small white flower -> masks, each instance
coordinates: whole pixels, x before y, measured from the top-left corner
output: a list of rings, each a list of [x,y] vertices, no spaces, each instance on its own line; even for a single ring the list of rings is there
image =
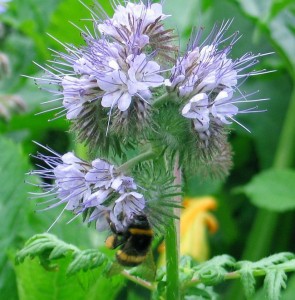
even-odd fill
[[[213,104],[211,108],[211,113],[215,118],[219,119],[222,123],[226,124],[230,124],[233,122],[228,121],[227,118],[233,119],[231,118],[237,114],[238,114],[239,110],[235,105],[231,103],[231,100],[233,95],[233,91],[230,89],[225,89],[218,94],[214,100]]]
[[[83,202],[84,209],[95,207],[102,205],[103,205],[104,201],[106,201],[110,195],[113,191],[112,189],[106,189],[108,190],[100,189],[92,194],[86,199]]]
[[[209,122],[210,122],[208,105],[209,105],[208,97],[206,93],[201,93],[196,95],[186,104],[182,110],[182,115],[187,118],[192,119],[193,119],[195,127],[195,129],[199,132],[201,132],[205,131],[209,129]]]
[[[85,76],[80,78],[76,78],[71,76],[65,76],[61,82],[63,89],[63,93],[64,97],[63,102],[63,106],[66,108],[67,112],[66,116],[69,120],[77,118],[83,108],[84,103],[89,102],[96,99],[97,96],[95,96],[98,91],[94,90],[98,88],[96,81],[90,80],[90,76]]]
[[[156,73],[161,69],[160,67],[155,61],[148,61],[145,54],[141,54],[139,55],[129,55],[126,60],[128,66],[126,70],[114,68],[111,72],[103,74],[100,78],[97,78],[97,82],[99,86],[105,92],[101,103],[103,107],[108,107],[112,108],[117,106],[120,111],[126,111],[129,107],[134,96],[136,96],[145,101],[148,101],[152,95],[149,88],[157,87],[163,84],[164,78]]]
[[[85,180],[90,184],[93,184],[94,188],[103,188],[107,189],[111,186],[113,178],[113,170],[114,166],[111,165],[105,161],[100,159],[95,159],[92,163],[92,169],[89,170],[85,176]]]
[[[117,192],[121,194],[124,193],[128,190],[136,190],[137,188],[136,184],[134,183],[134,179],[131,177],[120,175],[113,180],[111,187]]]

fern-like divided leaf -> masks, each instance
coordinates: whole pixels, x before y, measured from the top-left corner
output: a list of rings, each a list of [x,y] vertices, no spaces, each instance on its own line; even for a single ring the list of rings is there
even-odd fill
[[[110,268],[112,264],[106,256],[102,253],[101,253],[94,249],[88,249],[83,251],[77,252],[74,254],[74,258],[72,262],[70,264],[67,269],[67,273],[68,275],[72,275],[82,270],[84,271],[88,271],[88,270],[100,267],[103,265],[105,266],[104,271],[107,272]]]
[[[249,299],[255,292],[255,287],[256,281],[253,272],[252,263],[245,261],[246,262],[241,262],[239,263],[240,267],[241,268],[239,272],[241,277],[241,281],[243,286],[246,298]]]
[[[226,280],[235,279],[240,278],[244,288],[245,294],[248,299],[255,293],[255,278],[259,276],[265,276],[264,287],[266,294],[266,299],[273,300],[278,300],[282,289],[286,288],[287,272],[295,272],[295,253],[283,252],[262,259],[256,262],[244,261],[240,261],[236,262],[232,257],[225,255],[217,256],[206,262],[198,264],[190,257],[186,256],[181,259],[180,266],[180,278],[183,294],[189,295],[190,288],[202,288],[215,285]],[[164,273],[161,277],[165,278]]]
[[[283,252],[262,259],[256,262],[244,261],[237,262],[236,267],[237,271],[240,275],[241,279],[244,289],[246,297],[249,298],[254,294],[255,290],[255,276],[260,276],[265,275],[264,286],[267,295],[267,299],[274,300],[279,299],[281,288],[285,288],[286,284],[287,276],[285,272],[288,271],[295,270],[295,254],[287,252]]]
[[[66,271],[67,275],[73,275],[80,271],[85,271],[99,267],[103,266],[102,272],[106,272],[109,270],[112,263],[104,254],[95,249],[88,249],[83,251],[72,245],[64,242],[51,234],[46,233],[42,234],[38,234],[29,239],[25,244],[24,248],[19,251],[16,255],[16,263],[18,264],[23,262],[27,257],[32,258],[39,257],[41,263],[44,268],[48,269],[52,269],[51,265],[52,261],[62,258],[70,254],[72,260],[68,267]]]
[[[264,284],[264,288],[268,300],[277,300],[280,298],[281,288],[285,289],[286,287],[287,276],[284,270],[268,270],[265,277]]]
[[[37,256],[41,257],[47,256],[48,260],[57,259],[65,256],[70,252],[75,252],[80,250],[73,245],[65,243],[57,238],[53,235],[48,233],[43,234],[39,234],[35,235],[28,240],[25,244],[24,248],[19,251],[16,256],[16,263],[22,263],[26,257],[33,258]]]

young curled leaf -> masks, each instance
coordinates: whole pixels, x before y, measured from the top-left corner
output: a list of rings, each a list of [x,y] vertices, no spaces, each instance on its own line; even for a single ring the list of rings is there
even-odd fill
[[[222,255],[212,258],[212,259],[193,268],[194,272],[194,279],[199,279],[207,285],[214,285],[224,280],[224,275],[228,272],[227,269],[234,266],[235,262],[234,258],[228,255]]]

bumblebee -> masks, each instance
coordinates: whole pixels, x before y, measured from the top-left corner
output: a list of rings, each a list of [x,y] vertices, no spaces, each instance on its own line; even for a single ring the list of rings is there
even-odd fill
[[[153,232],[149,223],[145,215],[135,215],[125,231],[119,232],[117,231],[113,223],[108,219],[113,234],[107,238],[105,242],[106,246],[110,249],[115,249],[118,247],[120,247],[116,254],[116,258],[118,262],[122,265],[131,267],[136,266],[140,264],[145,260],[151,244],[153,237]]]

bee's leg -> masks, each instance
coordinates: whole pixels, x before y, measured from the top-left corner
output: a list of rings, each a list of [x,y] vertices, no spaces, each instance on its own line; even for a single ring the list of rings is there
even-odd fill
[[[117,234],[117,232],[116,228],[114,224],[111,220],[108,212],[107,214],[106,212],[105,216],[108,223],[112,232],[115,234]]]

